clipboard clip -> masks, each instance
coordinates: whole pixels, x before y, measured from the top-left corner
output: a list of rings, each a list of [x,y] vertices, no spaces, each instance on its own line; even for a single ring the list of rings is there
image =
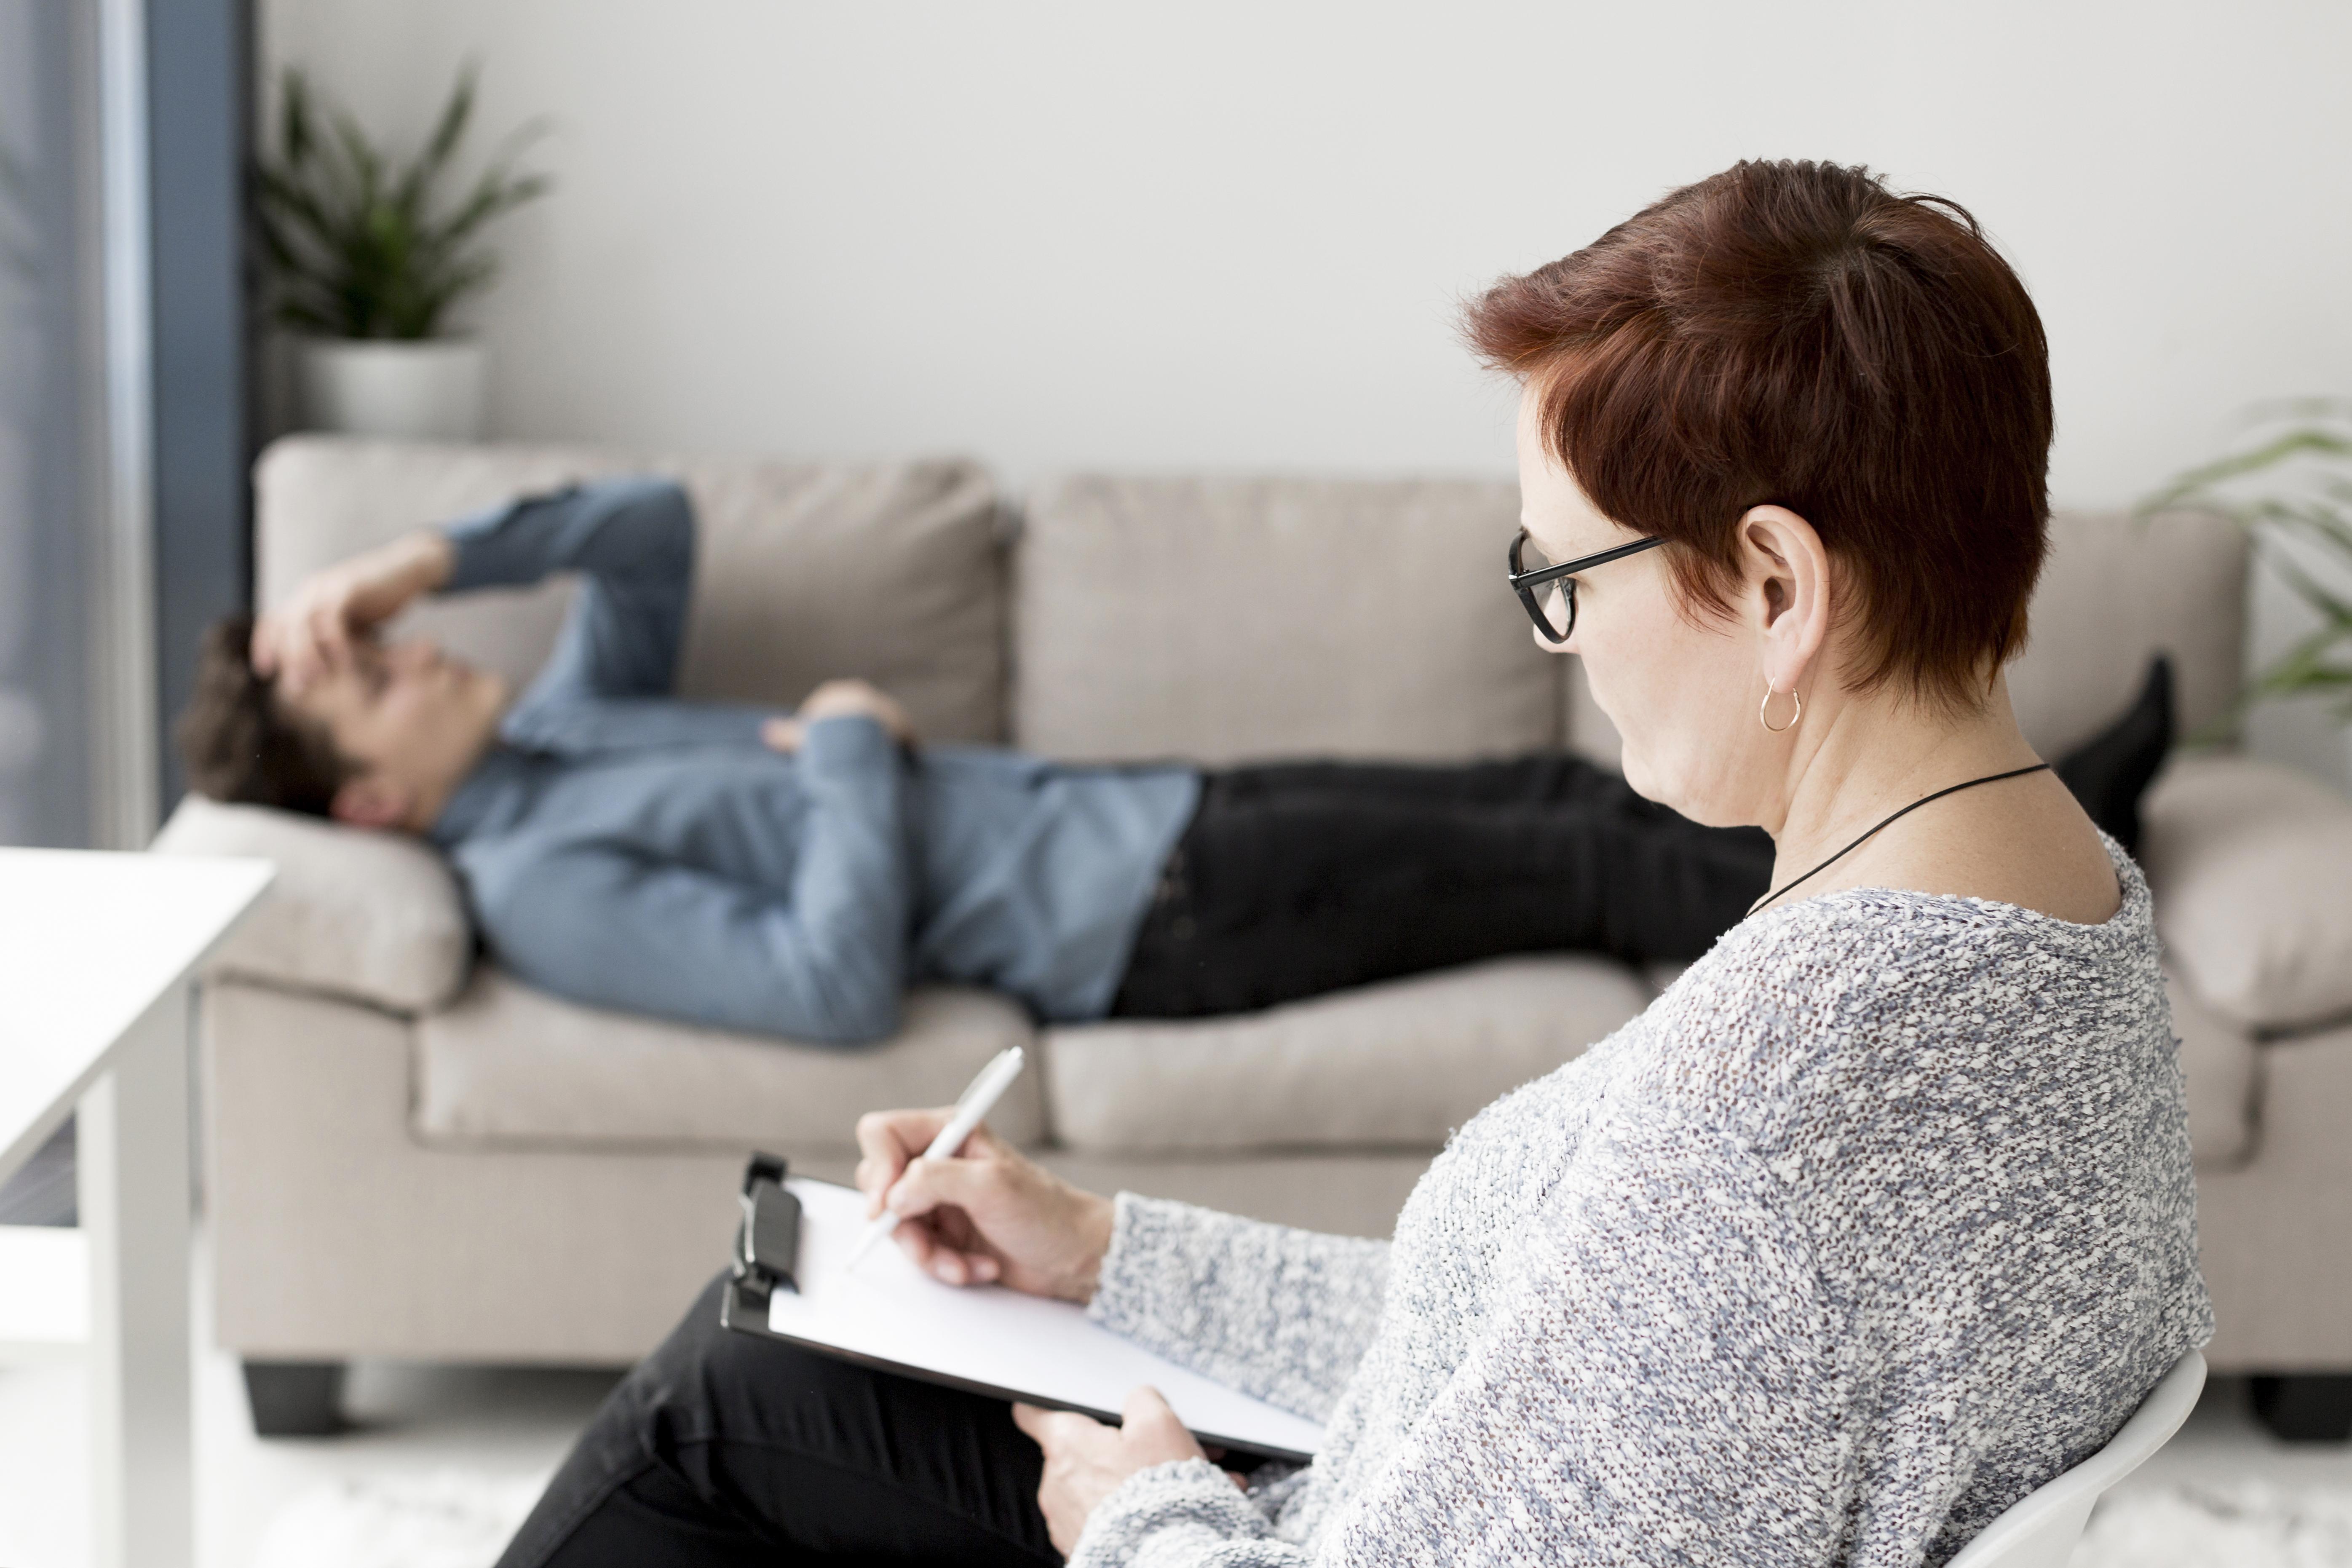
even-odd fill
[[[736,1293],[752,1306],[763,1310],[774,1289],[780,1287],[798,1294],[796,1274],[801,1214],[800,1199],[784,1185],[788,1161],[769,1153],[754,1153],[746,1166],[740,1198],[742,1213],[730,1265]]]

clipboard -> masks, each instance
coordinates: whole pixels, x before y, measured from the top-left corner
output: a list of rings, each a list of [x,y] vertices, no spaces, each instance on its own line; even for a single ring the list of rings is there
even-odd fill
[[[721,1296],[721,1322],[729,1329],[773,1338],[857,1364],[979,1394],[1074,1411],[1116,1425],[1125,1394],[1137,1384],[1155,1385],[1202,1444],[1295,1464],[1309,1462],[1322,1439],[1321,1425],[1214,1382],[1136,1345],[1087,1319],[1082,1308],[990,1286],[953,1287],[922,1273],[895,1245],[876,1248],[852,1272],[843,1267],[865,1223],[865,1197],[852,1187],[784,1174],[782,1162],[762,1155],[746,1174],[745,1225],[738,1238],[735,1278]],[[786,1233],[785,1211],[797,1255],[781,1256],[773,1247]]]

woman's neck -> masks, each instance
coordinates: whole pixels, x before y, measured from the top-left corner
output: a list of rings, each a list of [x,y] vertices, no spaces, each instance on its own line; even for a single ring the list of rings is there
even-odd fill
[[[1824,862],[1885,817],[1937,791],[1963,782],[2032,765],[2039,760],[2017,727],[2003,679],[1996,678],[1987,701],[1975,712],[1958,715],[1886,689],[1861,695],[1841,691],[1822,693],[1807,711],[1780,792],[1779,817],[1763,820],[1777,845],[1772,887],[1778,889]],[[1857,882],[1853,874],[1866,868],[1875,839],[1849,857],[1848,875],[1823,873],[1804,885],[1808,894]],[[1890,837],[1910,824],[1908,819],[1889,830]]]

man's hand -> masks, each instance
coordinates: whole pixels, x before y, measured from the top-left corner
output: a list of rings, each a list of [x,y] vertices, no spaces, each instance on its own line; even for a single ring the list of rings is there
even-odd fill
[[[1087,1520],[1096,1508],[1129,1477],[1159,1464],[1209,1457],[1155,1389],[1146,1386],[1132,1391],[1124,1404],[1121,1426],[1112,1427],[1078,1414],[1014,1404],[1013,1419],[1044,1450],[1045,1463],[1038,1497],[1053,1543],[1066,1558],[1074,1550]],[[1228,1471],[1237,1487],[1243,1479]]]
[[[421,530],[309,576],[285,601],[258,618],[254,629],[250,656],[256,672],[278,679],[294,692],[349,665],[352,645],[421,595],[446,584],[455,565],[455,549],[439,531]]]
[[[763,743],[779,752],[790,752],[800,748],[808,724],[821,719],[838,716],[862,716],[873,718],[898,743],[912,744],[916,739],[911,721],[902,706],[891,695],[861,679],[833,679],[821,684],[805,699],[794,717],[766,720],[761,731]]]

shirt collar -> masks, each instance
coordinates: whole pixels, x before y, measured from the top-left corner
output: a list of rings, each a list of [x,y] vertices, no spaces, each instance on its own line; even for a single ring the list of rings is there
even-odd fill
[[[467,838],[502,825],[502,820],[512,816],[533,772],[530,756],[505,743],[494,743],[452,794],[425,836],[437,846],[447,851]]]

